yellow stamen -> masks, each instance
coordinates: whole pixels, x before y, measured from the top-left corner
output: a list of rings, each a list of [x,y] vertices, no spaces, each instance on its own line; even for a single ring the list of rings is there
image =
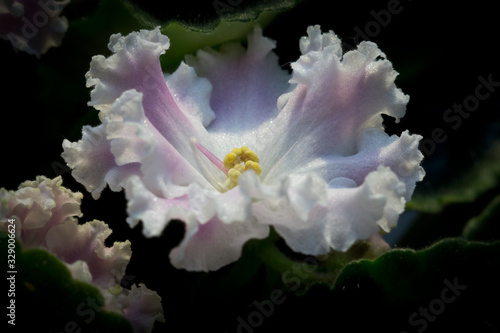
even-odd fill
[[[236,154],[231,152],[232,153],[227,154],[224,158],[223,163],[224,163],[224,167],[228,169],[231,169],[233,165],[237,158],[237,156]]]
[[[245,163],[245,170],[251,169],[255,171],[257,175],[260,175],[262,171],[261,165],[256,162],[252,161],[248,161],[246,162]]]
[[[229,190],[237,186],[239,178],[243,172],[250,169],[254,171],[258,176],[262,173],[262,169],[259,163],[259,158],[257,154],[245,146],[240,147],[242,148],[234,148],[223,158],[224,167],[228,169],[226,182],[224,184]]]
[[[247,149],[244,153],[248,159],[257,163],[259,162],[259,159],[257,155],[254,151]]]

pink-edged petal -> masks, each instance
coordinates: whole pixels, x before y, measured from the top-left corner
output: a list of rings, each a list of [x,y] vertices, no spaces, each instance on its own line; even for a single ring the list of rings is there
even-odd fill
[[[215,147],[225,155],[233,148],[245,144],[253,147],[261,141],[255,137],[256,129],[276,117],[278,110],[276,104],[277,98],[288,89],[289,74],[280,68],[277,56],[271,51],[275,46],[275,42],[262,36],[262,30],[257,27],[248,37],[248,45],[246,49],[239,43],[224,44],[219,50],[207,49],[198,51],[196,56],[186,56],[187,63],[195,68],[197,74],[208,79],[213,87],[210,104],[216,115],[215,119],[208,128],[214,141],[218,141],[219,147]],[[224,135],[224,140],[216,140],[217,135]],[[242,142],[248,137],[249,142]]]
[[[130,290],[122,287],[112,281],[108,286],[98,286],[100,292],[104,298],[104,310],[118,313],[124,316],[129,322],[133,328],[133,332],[142,332],[147,333],[152,332],[155,321],[164,322],[163,308],[161,303],[162,299],[156,292],[149,289],[143,284],[136,285],[132,285]],[[78,260],[70,264],[65,263],[73,278],[92,284],[93,280],[92,275],[86,262]]]
[[[193,67],[188,66],[182,61],[177,70],[173,73],[169,75],[165,75],[165,82],[177,105],[193,123],[200,123],[206,128],[215,119],[215,115],[210,106],[210,101],[212,90],[212,85],[207,79],[198,77]]]
[[[326,190],[326,197],[324,202],[319,201],[313,206],[305,220],[297,214],[292,204],[287,200],[282,200],[273,204],[271,201],[261,201],[254,204],[253,211],[259,222],[272,225],[285,240],[292,250],[309,255],[316,255],[328,253],[331,249],[345,251],[357,240],[366,239],[381,229],[387,232],[396,225],[399,215],[404,209],[405,186],[389,168],[381,167],[376,171],[370,173],[363,184],[357,187],[345,188],[330,188]]]
[[[75,179],[85,186],[95,199],[99,198],[102,191],[108,184],[112,190],[117,191],[121,190],[123,179],[129,175],[133,175],[139,173],[140,164],[136,163],[131,163],[123,165],[118,165],[111,150],[111,144],[108,140],[106,131],[107,127],[107,122],[95,127],[84,126],[82,132],[82,139],[77,142],[71,142],[65,139],[63,142],[63,151],[62,156],[70,168],[73,169],[72,174]]]
[[[166,140],[145,115],[142,103],[143,98],[142,94],[134,90],[125,92],[117,99],[108,112],[101,125],[93,128],[86,125],[83,129],[83,135],[80,141],[74,143],[64,140],[63,145],[64,151],[62,156],[73,170],[72,175],[90,191],[94,198],[98,197],[107,184],[114,191],[120,191],[129,177],[136,175],[142,175],[145,182],[151,190],[169,197],[179,195],[179,186],[184,186],[195,180],[206,186],[211,186],[192,165],[198,166],[193,149],[190,145],[187,153],[182,154]],[[190,161],[184,157],[191,158]]]
[[[87,262],[92,278],[92,282],[97,285],[104,288],[108,288],[120,283],[120,281],[130,260],[131,252],[131,245],[129,241],[121,242],[115,242],[112,247],[105,246],[105,240],[112,232],[104,222],[94,220],[81,225],[74,221],[68,221],[63,224],[55,226],[48,231],[46,238],[47,248],[59,258],[69,264],[73,263],[79,260]]]
[[[209,184],[194,167],[200,169],[193,153],[193,148],[190,141],[186,144],[190,145],[187,151],[179,151],[166,139],[146,116],[142,105],[143,95],[135,90],[131,90],[123,93],[115,102],[106,118],[107,126],[107,137],[117,164],[122,165],[140,163],[142,177],[145,183],[152,190],[167,197],[182,195],[182,188],[196,180],[205,186],[209,186]]]
[[[281,96],[279,100],[280,112],[269,129],[267,145],[273,147],[272,151],[265,152],[262,161],[263,176],[273,179],[284,173],[291,173],[296,168],[303,167],[315,158],[330,155],[348,156],[356,153],[356,142],[358,136],[364,128],[382,128],[382,113],[392,116],[398,119],[404,115],[408,98],[393,84],[397,74],[390,63],[373,42],[362,42],[357,49],[340,56],[340,41],[333,33],[321,34],[319,26],[308,28],[308,37],[301,39],[301,47],[304,54],[292,65],[293,76],[290,82],[296,85],[292,91]]]
[[[128,201],[127,208],[128,216],[127,221],[131,227],[136,226],[141,220],[143,224],[143,234],[147,237],[159,236],[171,219],[179,219],[184,221],[196,218],[188,212],[189,202],[187,195],[185,195],[169,199],[158,196],[152,192],[147,188],[139,177],[131,177],[128,181],[126,186],[125,193]]]
[[[109,47],[113,54],[107,58],[101,55],[93,57],[89,70],[86,75],[88,87],[92,87],[90,105],[101,111],[100,117],[103,121],[114,102],[126,91],[133,89],[143,94],[142,103],[146,117],[166,140],[178,150],[184,152],[190,149],[189,138],[203,135],[204,129],[202,122],[198,117],[204,112],[203,121],[209,121],[213,116],[211,110],[201,105],[195,105],[201,98],[192,96],[191,103],[196,107],[188,107],[181,110],[180,106],[186,106],[186,100],[177,103],[176,98],[182,98],[182,96],[176,96],[168,87],[160,65],[159,57],[169,46],[169,38],[161,34],[159,27],[153,30],[141,30],[137,32],[133,32],[126,36],[119,34],[111,35]],[[175,76],[189,76],[189,78],[181,78],[176,81],[185,80],[192,84],[197,80],[181,66]],[[203,84],[192,89],[209,89],[209,86]]]
[[[178,268],[182,268],[191,271],[207,271],[216,270],[239,259],[241,254],[244,243],[253,238],[260,239],[267,237],[269,232],[269,227],[258,223],[254,218],[243,222],[226,224],[216,217],[210,220],[202,224],[197,221],[193,221],[186,224],[186,233],[184,238],[180,245],[172,250],[170,254],[170,258],[173,265]]]
[[[45,242],[46,234],[53,226],[62,224],[67,221],[74,221],[76,217],[82,216],[80,205],[83,195],[78,192],[73,192],[63,187],[61,177],[50,179],[43,176],[38,176],[35,181],[27,181],[22,183],[19,187],[17,191],[7,191],[2,188],[0,199],[2,203],[0,207],[0,220],[6,220],[9,218],[15,218],[19,223],[16,229],[19,238],[25,248],[38,247],[45,247]]]
[[[309,162],[306,166],[296,171],[299,173],[316,173],[329,182],[335,179],[337,183],[336,187],[343,187],[338,185],[338,178],[344,178],[353,181],[356,186],[363,183],[367,175],[371,172],[375,170],[381,165],[389,167],[406,186],[405,200],[409,201],[415,188],[417,182],[422,180],[425,174],[424,170],[420,165],[424,155],[418,150],[418,144],[422,137],[418,135],[410,135],[408,131],[404,131],[399,137],[395,135],[390,136],[381,130],[373,128],[363,130],[359,136],[356,148],[357,152],[356,154],[348,156],[333,155],[325,157],[321,157]]]
[[[133,328],[135,333],[147,333],[152,332],[155,321],[161,322],[165,322],[162,305],[161,303],[162,299],[156,292],[149,289],[142,283],[137,286],[133,284],[130,290],[123,290],[122,294],[118,296],[116,302],[118,302],[122,308],[122,312],[125,318],[129,321]]]

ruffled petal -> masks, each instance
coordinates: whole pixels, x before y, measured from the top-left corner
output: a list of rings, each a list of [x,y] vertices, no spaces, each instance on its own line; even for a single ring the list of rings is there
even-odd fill
[[[68,165],[72,170],[72,176],[86,188],[96,200],[99,196],[108,183],[110,188],[118,192],[122,187],[122,182],[125,176],[139,173],[139,165],[134,164],[118,165],[111,151],[111,144],[107,139],[106,130],[107,122],[95,127],[84,126],[82,132],[82,139],[77,142],[71,142],[65,139],[62,146],[64,151],[61,155]]]
[[[81,281],[88,282],[86,283],[91,283],[92,281],[92,275],[86,262],[81,260],[78,260],[70,264],[66,263],[65,264],[66,266],[70,272],[72,277]]]
[[[63,156],[73,171],[74,177],[91,191],[94,198],[98,198],[103,188],[108,184],[112,190],[119,191],[130,176],[140,175],[150,190],[157,194],[170,198],[180,195],[178,186],[184,186],[195,181],[206,187],[212,187],[217,182],[209,177],[203,164],[211,164],[199,158],[199,153],[190,141],[194,138],[209,143],[204,125],[208,125],[213,119],[214,115],[208,103],[211,87],[208,81],[196,76],[193,69],[183,63],[175,73],[165,78],[161,70],[159,57],[169,45],[168,38],[157,28],[151,31],[143,30],[124,37],[119,34],[111,36],[109,47],[115,53],[109,57],[97,56],[93,58],[87,77],[87,86],[93,86],[90,104],[101,111],[100,116],[102,124],[94,128],[84,127],[82,139],[78,143],[63,142],[64,151]]]
[[[129,241],[121,242],[116,242],[110,248],[105,245],[105,240],[112,232],[106,223],[97,220],[80,225],[73,221],[68,221],[63,224],[55,226],[48,231],[46,239],[47,248],[65,262],[70,264],[80,260],[86,262],[89,268],[94,284],[104,288],[109,288],[120,283],[131,256],[131,246]]]
[[[150,121],[146,118],[142,104],[142,94],[134,90],[125,92],[118,98],[110,109],[102,124],[93,128],[84,126],[82,139],[76,143],[72,143],[67,140],[63,142],[64,151],[62,156],[73,170],[72,175],[90,191],[94,198],[98,198],[107,184],[115,191],[121,190],[128,178],[137,175],[142,175],[145,182],[152,191],[170,197],[179,195],[182,190],[178,186],[184,186],[196,180],[204,186],[211,185],[193,166],[184,156],[190,155],[194,165],[198,165],[191,147],[189,153],[182,155],[164,138]]]
[[[108,122],[107,129],[107,138],[110,143],[110,148],[118,165],[140,163],[142,178],[145,183],[151,190],[168,198],[183,195],[185,186],[195,181],[205,186],[211,185],[194,167],[200,168],[193,154],[193,148],[189,141],[189,152],[182,154],[167,140],[161,134],[151,121],[146,117],[142,104],[143,98],[142,94],[134,90],[130,90],[123,93],[114,103],[108,116],[105,121]]]
[[[243,244],[251,238],[263,238],[268,235],[269,227],[258,223],[251,216],[251,198],[237,190],[221,194],[213,191],[208,191],[195,184],[191,184],[185,196],[170,199],[166,199],[155,195],[145,187],[139,177],[132,177],[127,185],[126,194],[128,201],[127,211],[129,216],[127,220],[130,225],[134,226],[141,220],[143,224],[143,233],[148,237],[160,235],[170,220],[178,219],[186,223],[186,232],[183,240],[179,246],[171,251],[170,257],[174,266],[195,271],[201,270],[206,271],[215,270],[236,260],[240,257]]]
[[[7,39],[13,44],[14,49],[24,51],[37,57],[47,52],[49,48],[59,46],[68,27],[68,22],[66,18],[60,16],[63,9],[70,1],[69,0],[57,1],[20,0],[16,1],[8,1],[0,5],[0,38]]]
[[[202,224],[197,221],[190,221],[186,225],[186,233],[184,238],[180,245],[172,250],[170,254],[170,259],[173,265],[177,268],[182,268],[191,271],[207,271],[216,270],[239,259],[241,255],[243,245],[250,239],[254,238],[259,239],[267,237],[269,232],[269,227],[258,223],[254,218],[242,222],[226,224],[216,217]]]
[[[301,218],[291,202],[285,198],[278,201],[262,201],[254,203],[253,212],[260,222],[274,226],[277,231],[285,240],[292,250],[309,255],[316,255],[328,253],[331,249],[345,251],[357,240],[366,239],[381,229],[387,232],[396,225],[399,215],[404,209],[405,184],[388,168],[380,167],[377,171],[371,172],[361,186],[348,188],[327,188],[324,201],[318,200],[309,213],[306,219]]]
[[[5,220],[8,218],[15,218],[19,220],[20,224],[20,228],[16,228],[19,233],[19,237],[25,248],[37,247],[41,247],[45,246],[45,240],[47,232],[54,226],[62,224],[68,221],[75,221],[75,217],[82,216],[80,205],[83,195],[78,192],[73,192],[63,187],[61,177],[50,179],[43,176],[38,176],[35,181],[27,181],[22,183],[19,187],[17,191],[8,191],[2,189],[0,212],[0,220]]]
[[[147,237],[152,237],[161,235],[164,229],[170,220],[177,219],[184,221],[196,218],[188,212],[189,202],[189,198],[185,195],[169,199],[156,195],[146,187],[139,177],[132,177],[128,180],[125,192],[128,201],[127,206],[127,211],[128,215],[127,222],[132,227],[136,226],[141,220],[143,224],[143,234]]]
[[[124,37],[120,34],[112,35],[108,47],[114,53],[107,58],[101,55],[92,58],[90,69],[86,74],[88,87],[92,87],[90,105],[101,111],[100,118],[104,120],[114,102],[126,91],[133,89],[143,94],[142,103],[145,115],[162,136],[179,151],[185,153],[191,150],[189,138],[194,137],[201,137],[205,132],[203,124],[213,118],[213,113],[203,105],[197,106],[196,102],[200,99],[191,97],[191,105],[181,96],[176,96],[168,87],[160,65],[159,57],[169,46],[169,38],[161,34],[159,27],[153,30],[142,30],[130,34]],[[175,75],[177,82],[187,80],[192,84],[198,81],[182,66]],[[207,85],[202,84],[192,90],[207,90]],[[178,105],[176,98],[184,99]],[[200,113],[203,113],[203,121],[199,119]],[[191,76],[187,78],[178,78],[182,76]],[[190,108],[185,106],[196,105]],[[187,107],[181,110],[180,106]]]
[[[304,54],[292,65],[293,76],[290,82],[296,86],[292,91],[281,96],[279,100],[280,112],[269,131],[269,138],[265,145],[274,148],[264,153],[262,160],[263,176],[270,181],[280,175],[291,173],[318,157],[330,155],[348,156],[356,153],[356,142],[358,136],[364,128],[375,128],[382,129],[382,112],[398,119],[404,115],[408,97],[395,86],[394,81],[397,74],[390,63],[373,42],[362,42],[357,49],[346,53],[341,57],[340,41],[332,32],[322,35],[319,26],[308,28],[308,37],[302,39],[300,45]]]
[[[165,322],[161,301],[162,299],[156,292],[149,289],[143,284],[139,284],[139,286],[133,285],[129,292],[127,289],[123,294],[118,297],[118,302],[120,302],[123,308],[123,313],[125,317],[131,324],[135,333],[147,333],[152,331],[155,321],[161,322]]]
[[[416,182],[421,181],[426,173],[420,165],[424,155],[419,151],[418,147],[419,141],[423,138],[419,135],[410,135],[408,131],[403,132],[400,137],[394,135],[390,136],[381,130],[373,128],[369,128],[362,131],[358,138],[356,149],[358,153],[348,156],[331,155],[326,157],[319,157],[310,162],[305,166],[296,171],[298,173],[315,173],[328,182],[336,181],[338,187],[344,187],[338,185],[339,178],[345,178],[350,180],[356,186],[362,183],[370,172],[374,171],[381,165],[389,167],[406,186],[405,200],[409,201],[416,186]]]

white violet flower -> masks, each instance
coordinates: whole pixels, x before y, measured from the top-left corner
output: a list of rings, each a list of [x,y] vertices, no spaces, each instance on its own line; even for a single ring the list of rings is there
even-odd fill
[[[115,242],[112,247],[106,247],[105,241],[112,231],[104,222],[95,220],[84,224],[79,224],[76,218],[82,216],[80,208],[82,193],[73,192],[63,187],[61,177],[50,179],[39,175],[36,180],[23,182],[15,192],[0,188],[0,231],[7,231],[9,218],[15,220],[16,237],[22,245],[23,250],[37,248],[48,250],[67,266],[73,277],[96,286],[104,296],[106,310],[120,313],[130,322],[135,332],[151,332],[155,321],[164,321],[161,297],[155,292],[147,288],[144,284],[134,285],[129,290],[120,286],[132,253],[130,241]]]
[[[309,255],[325,254],[332,250],[345,251],[356,241],[395,227],[399,216],[424,173],[420,165],[423,156],[418,149],[419,136],[404,132],[399,136],[384,133],[381,113],[398,119],[404,116],[408,98],[393,84],[397,74],[374,42],[362,42],[357,49],[343,54],[340,40],[333,32],[321,33],[319,26],[310,26],[299,44],[302,55],[292,66],[292,74],[280,68],[272,40],[263,37],[260,27],[249,34],[246,49],[238,43],[229,43],[218,48],[199,50],[195,56],[188,56],[173,74],[162,74],[159,57],[169,46],[169,39],[156,29],[111,36],[109,46],[113,54],[107,58],[101,55],[93,57],[87,77],[87,86],[92,88],[90,105],[97,109],[102,123],[96,127],[84,126],[82,139],[77,142],[63,141],[63,156],[75,177],[96,199],[107,185],[114,191],[125,190],[128,201],[128,222],[132,227],[142,220],[144,236],[159,236],[171,219],[185,221],[186,231],[183,241],[169,253],[174,267],[190,270],[215,270],[239,259],[245,241],[266,238],[272,225],[292,250]]]

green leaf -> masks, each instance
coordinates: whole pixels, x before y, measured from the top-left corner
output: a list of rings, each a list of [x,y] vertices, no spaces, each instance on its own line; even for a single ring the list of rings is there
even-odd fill
[[[473,164],[471,168],[464,172],[450,183],[445,185],[438,189],[430,191],[421,190],[418,186],[416,191],[411,201],[407,203],[406,208],[429,213],[437,213],[443,210],[444,207],[454,204],[463,203],[469,203],[474,201],[483,194],[496,187],[500,184],[500,142],[496,142],[482,157]]]
[[[137,31],[141,29],[152,29],[160,24],[157,21],[136,6],[125,0],[103,0],[99,2],[97,7],[92,15],[70,21],[70,26],[65,37],[64,43],[71,44],[71,48],[89,56],[101,54],[110,54],[107,46],[111,35],[118,33],[125,35],[133,31]]]
[[[446,239],[422,251],[402,249],[391,250],[373,260],[359,260],[348,264],[339,275],[333,288],[319,284],[311,287],[308,292],[300,296],[286,294],[286,302],[275,307],[275,313],[266,324],[267,331],[279,330],[286,331],[293,329],[298,330],[318,331],[325,325],[325,331],[335,331],[334,328],[343,327],[350,332],[380,331],[387,332],[452,332],[456,331],[495,332],[500,328],[498,318],[499,305],[496,301],[500,296],[500,287],[498,283],[500,276],[500,242],[490,244],[470,242],[460,239]]]
[[[102,295],[97,288],[92,285],[72,278],[71,274],[64,264],[53,255],[43,249],[36,249],[22,250],[20,244],[16,241],[15,256],[15,269],[17,273],[8,275],[14,276],[15,284],[15,295],[10,298],[16,302],[15,317],[16,328],[24,328],[25,325],[31,327],[36,326],[36,330],[42,332],[64,332],[68,331],[95,332],[132,332],[132,328],[127,320],[121,315],[103,310],[104,300]],[[8,235],[0,232],[0,248],[2,253],[7,253],[8,245]],[[2,268],[4,272],[13,270],[6,267],[7,261],[2,259]]]
[[[277,286],[298,295],[305,294],[313,285],[322,284],[329,286],[333,286],[335,280],[346,264],[362,258],[375,258],[389,248],[378,248],[368,242],[362,241],[358,241],[347,252],[333,251],[323,256],[309,256],[295,253],[288,248],[283,240],[273,229],[269,238],[260,242],[260,246],[255,248],[253,254],[255,262],[261,262],[265,270],[266,276],[266,280],[265,285],[269,288],[274,288]]]
[[[339,276],[335,284],[334,293],[343,295],[343,299],[347,298],[358,299],[353,303],[369,301],[371,297],[376,297],[377,303],[386,310],[406,307],[408,316],[434,300],[440,300],[446,305],[445,296],[450,298],[454,295],[449,291],[444,294],[444,290],[452,285],[466,286],[458,290],[455,301],[461,300],[466,309],[471,309],[470,305],[466,304],[466,300],[481,298],[487,292],[498,297],[500,293],[498,282],[498,271],[500,267],[500,241],[492,244],[474,243],[459,239],[446,239],[422,251],[404,250],[392,250],[372,261],[362,260],[348,265]],[[487,308],[476,303],[472,307]],[[484,319],[488,318],[489,313],[485,311]],[[475,308],[474,313],[479,310]]]
[[[499,223],[500,217],[500,194],[492,200],[481,214],[476,217],[472,218],[466,225],[463,231],[462,236],[467,239],[471,240],[490,241],[496,239],[500,239],[500,227]]]
[[[162,69],[167,72],[171,72],[175,70],[187,54],[194,54],[198,50],[206,47],[218,45],[230,41],[236,41],[243,40],[251,31],[256,23],[263,27],[267,26],[275,16],[276,13],[264,12],[253,21],[231,21],[221,20],[217,26],[207,30],[202,30],[191,27],[179,22],[171,22],[162,28],[162,33],[168,36],[171,42],[171,46],[161,58]]]
[[[197,50],[205,47],[218,45],[225,42],[243,40],[256,24],[265,27],[280,13],[292,8],[302,0],[270,1],[264,1],[246,5],[234,6],[227,4],[220,6],[221,1],[214,1],[212,11],[219,14],[202,22],[191,22],[177,18],[159,19],[141,8],[140,4],[135,4],[126,0],[101,0],[93,15],[72,21],[65,41],[70,40],[74,42],[73,46],[81,50],[84,54],[93,55],[110,53],[106,48],[110,35],[117,33],[125,34],[142,29],[152,29],[160,25],[162,33],[170,38],[171,46],[161,58],[162,69],[166,72],[170,72],[176,69],[179,64],[187,54],[194,54]],[[165,6],[157,4],[156,9],[164,11]]]
[[[232,7],[228,4],[221,5],[224,1],[213,1],[215,9],[219,8],[220,15],[216,18],[203,24],[190,24],[185,22],[173,21],[162,25],[162,32],[170,38],[171,42],[171,48],[161,57],[162,67],[165,71],[171,71],[175,69],[187,54],[193,54],[198,50],[206,47],[215,46],[230,41],[238,41],[242,40],[252,31],[253,27],[257,24],[264,28],[280,13],[292,8],[302,0],[288,0],[286,1],[263,2],[253,6],[247,7],[242,10]],[[223,7],[217,7],[218,4]]]

